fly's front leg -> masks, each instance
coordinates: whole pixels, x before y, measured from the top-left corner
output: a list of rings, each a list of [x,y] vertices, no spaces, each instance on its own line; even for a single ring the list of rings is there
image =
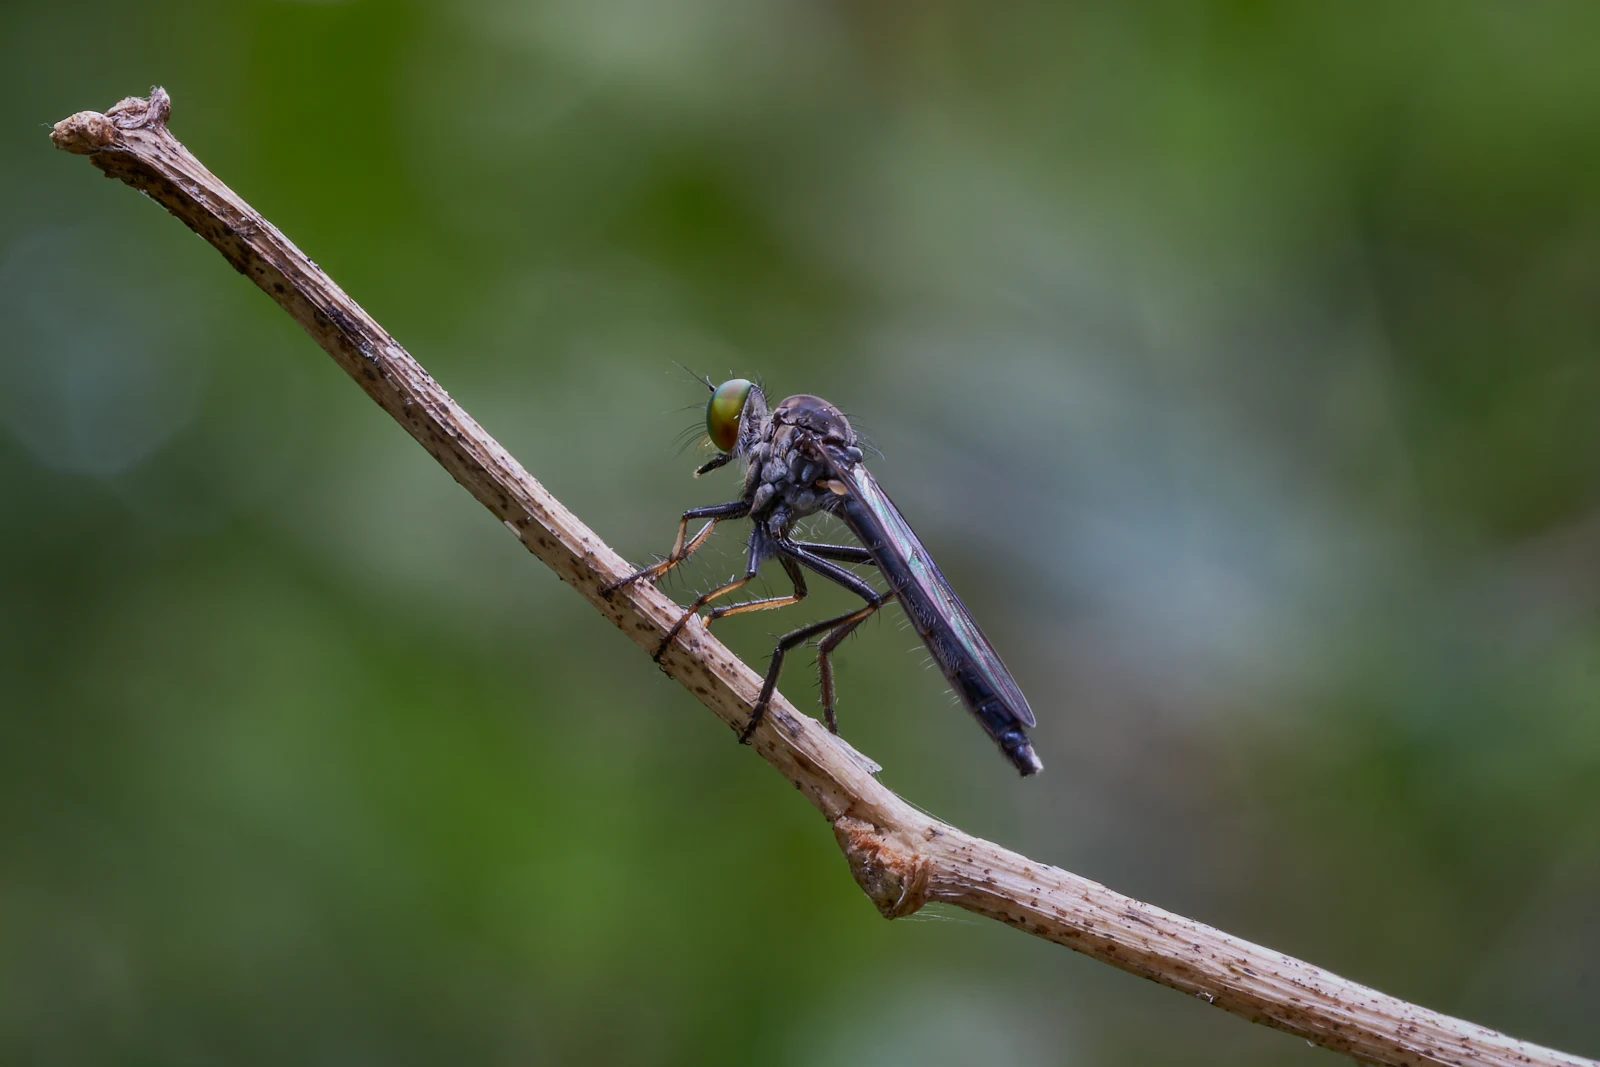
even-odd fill
[[[672,550],[664,559],[605,586],[599,592],[607,598],[618,589],[641,580],[647,580],[653,583],[692,555],[707,539],[718,522],[724,519],[741,517],[748,513],[748,505],[743,499],[713,506],[691,509],[682,514]],[[685,538],[688,524],[698,519],[710,520],[686,543]]]

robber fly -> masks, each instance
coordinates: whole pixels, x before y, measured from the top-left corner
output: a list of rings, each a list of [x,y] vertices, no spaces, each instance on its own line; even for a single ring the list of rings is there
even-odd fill
[[[743,495],[737,500],[683,512],[672,551],[663,559],[605,588],[605,593],[640,580],[656,581],[697,551],[721,520],[749,517],[753,522],[744,574],[695,598],[654,652],[658,661],[689,620],[712,602],[752,582],[763,562],[775,558],[792,582],[793,593],[717,606],[704,617],[707,624],[729,615],[790,605],[807,596],[805,569],[851,590],[866,602],[858,609],[796,629],[780,638],[740,741],[747,742],[767,711],[787,652],[819,636],[818,665],[826,726],[837,734],[831,653],[858,625],[891,600],[898,600],[958,697],[1024,777],[1043,769],[1024,730],[1036,721],[1018,685],[904,518],[862,463],[863,455],[849,422],[835,405],[811,395],[790,396],[770,411],[760,386],[740,378],[712,387],[706,429],[719,453],[696,470],[696,477],[741,458],[747,465]],[[861,543],[857,546],[797,541],[789,535],[797,521],[820,511],[839,517]],[[883,593],[841,564],[876,566],[889,587]],[[707,520],[699,532],[685,539],[690,522]]]

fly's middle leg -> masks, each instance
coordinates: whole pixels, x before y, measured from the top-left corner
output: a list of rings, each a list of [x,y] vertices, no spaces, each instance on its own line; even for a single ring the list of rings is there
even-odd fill
[[[696,615],[710,601],[734,591],[749,583],[756,576],[753,570],[697,597],[667,632],[651,657],[658,662],[681,632],[688,620]]]
[[[793,562],[785,557],[780,557],[780,562],[794,586],[791,594],[756,599],[718,607],[707,614],[705,621],[707,626],[721,618],[732,615],[787,606],[800,602],[809,594],[803,574]]]
[[[710,602],[742,587],[755,578],[766,555],[764,547],[766,542],[757,534],[750,542],[745,573],[697,597],[666,633],[653,654],[653,658],[658,662],[690,619]],[[790,596],[758,599],[717,609],[710,613],[707,623],[724,615],[791,603],[803,598],[806,594],[803,578],[790,560],[782,559],[783,565],[795,584],[795,592]]]

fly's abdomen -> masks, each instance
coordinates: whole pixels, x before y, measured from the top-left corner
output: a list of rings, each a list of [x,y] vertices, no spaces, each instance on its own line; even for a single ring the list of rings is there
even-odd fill
[[[1031,775],[1042,768],[1024,728],[1025,722],[990,672],[967,648],[936,610],[924,590],[915,582],[897,590],[898,598],[951,687],[978,722],[1022,775]]]
[[[851,494],[846,497],[840,515],[877,563],[888,584],[949,683],[965,705],[1020,773],[1026,776],[1043,769],[1024,728],[1033,724],[1032,712],[1010,674],[892,502],[862,468],[851,469]]]

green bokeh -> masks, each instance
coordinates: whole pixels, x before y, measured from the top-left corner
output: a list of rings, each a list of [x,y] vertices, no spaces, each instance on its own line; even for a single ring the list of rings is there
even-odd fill
[[[50,122],[164,84],[178,136],[367,306],[537,477],[630,559],[665,549],[678,511],[736,495],[732,475],[693,479],[674,442],[706,395],[678,365],[834,399],[883,452],[871,460],[1031,695],[1045,775],[1020,782],[952,700],[897,616],[868,627],[840,653],[843,729],[912,801],[979,834],[1391,992],[1545,1044],[1600,1057],[1600,678],[1600,7],[1582,4],[1159,5],[630,2],[22,4],[0,17],[0,1063],[1313,1063],[1328,1055],[1054,947],[952,912],[885,924],[854,887],[822,821],[690,697],[516,544],[272,305],[181,225],[46,140]],[[732,533],[670,589],[685,598],[738,565]],[[727,640],[759,663],[780,620],[730,619]],[[815,683],[802,659],[784,689],[807,706]]]

